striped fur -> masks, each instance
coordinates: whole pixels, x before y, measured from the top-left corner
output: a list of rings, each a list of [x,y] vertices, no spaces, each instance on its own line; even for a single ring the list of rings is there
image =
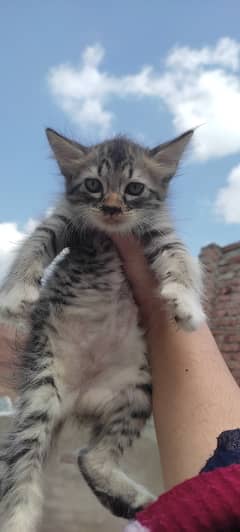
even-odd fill
[[[87,483],[105,507],[116,515],[130,518],[153,499],[152,495],[122,472],[117,464],[121,455],[139,436],[151,412],[151,376],[147,361],[145,340],[138,323],[138,313],[124,274],[120,258],[109,237],[114,225],[109,230],[102,209],[103,198],[92,198],[82,187],[83,175],[96,174],[105,181],[103,188],[108,186],[116,190],[118,181],[130,180],[144,171],[145,197],[126,201],[122,232],[131,230],[141,238],[150,266],[159,280],[159,291],[166,300],[173,315],[179,324],[187,330],[195,329],[204,318],[200,300],[201,287],[199,266],[189,256],[182,242],[177,238],[168,215],[161,183],[156,185],[156,174],[159,162],[155,166],[146,151],[140,154],[140,148],[120,140],[94,148],[94,154],[67,140],[74,152],[75,160],[64,144],[64,156],[57,154],[59,164],[67,182],[66,194],[49,217],[41,223],[23,244],[10,271],[5,280],[0,294],[1,320],[19,322],[29,330],[27,344],[19,357],[18,402],[12,431],[7,437],[1,453],[0,468],[0,516],[1,532],[35,532],[41,516],[42,498],[41,481],[42,473],[61,426],[69,416],[89,428],[89,445],[78,453],[78,465]],[[69,250],[56,265],[52,272],[41,285],[44,270],[66,246]],[[71,177],[75,167],[79,169],[74,181]],[[76,161],[76,149],[79,154],[78,165]]]

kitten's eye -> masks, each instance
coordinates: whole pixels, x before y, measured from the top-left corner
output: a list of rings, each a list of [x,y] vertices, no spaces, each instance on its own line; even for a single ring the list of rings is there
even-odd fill
[[[86,178],[84,182],[85,184],[86,189],[91,193],[98,193],[102,192],[102,185],[100,181],[96,178]]]
[[[130,195],[137,196],[141,194],[144,190],[144,184],[141,183],[136,181],[137,182],[132,181],[132,182],[128,184],[125,190],[125,193]]]

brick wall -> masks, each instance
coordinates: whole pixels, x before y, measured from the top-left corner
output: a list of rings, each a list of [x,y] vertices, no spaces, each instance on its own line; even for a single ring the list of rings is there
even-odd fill
[[[205,268],[206,274],[206,289],[207,301],[206,305],[210,326],[217,343],[229,367],[239,384],[240,384],[240,241],[227,246],[222,247],[212,244],[201,249],[200,258]]]

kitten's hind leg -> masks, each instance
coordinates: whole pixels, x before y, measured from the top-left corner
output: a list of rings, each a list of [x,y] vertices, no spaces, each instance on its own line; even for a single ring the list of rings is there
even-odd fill
[[[1,470],[2,476],[0,484],[0,532],[35,532],[41,514],[42,498],[42,489],[41,485],[42,469],[48,455],[49,448],[52,442],[54,431],[60,420],[60,399],[54,379],[50,372],[47,376],[46,369],[44,377],[40,375],[28,387],[21,396],[14,421],[13,430],[8,436],[6,444],[1,453]]]
[[[130,479],[118,466],[119,459],[125,448],[131,446],[135,438],[139,437],[141,431],[151,413],[151,385],[148,375],[147,379],[127,388],[107,406],[107,411],[102,413],[95,422],[93,429],[93,434],[91,442],[88,448],[81,451],[78,457],[78,463],[85,480],[103,505],[111,511],[114,515],[128,519],[133,518],[135,513],[144,507],[155,498],[142,486]]]

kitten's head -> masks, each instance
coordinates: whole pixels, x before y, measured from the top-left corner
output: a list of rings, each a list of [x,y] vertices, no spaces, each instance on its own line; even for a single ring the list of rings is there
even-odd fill
[[[153,149],[147,149],[123,137],[117,137],[91,147],[85,147],[60,135],[52,129],[47,129],[47,136],[55,157],[66,182],[66,197],[72,208],[74,215],[82,219],[85,225],[103,230],[108,233],[117,232],[129,232],[135,229],[140,230],[149,225],[153,216],[161,207],[165,199],[169,182],[171,178],[175,173],[183,153],[193,134],[193,130],[188,131],[175,139],[160,145]]]

